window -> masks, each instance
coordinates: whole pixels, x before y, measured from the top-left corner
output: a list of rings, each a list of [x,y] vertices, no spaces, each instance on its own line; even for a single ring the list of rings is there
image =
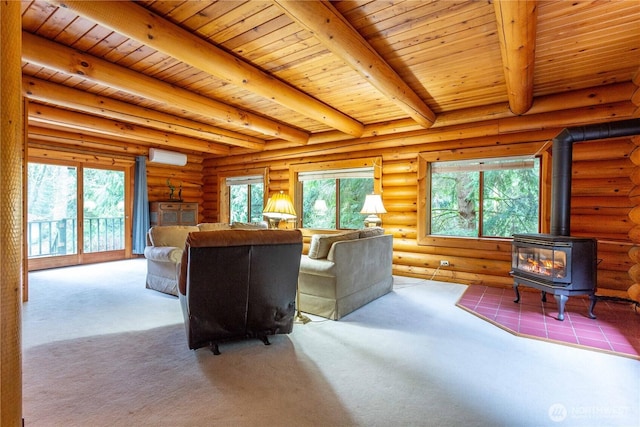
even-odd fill
[[[263,177],[260,175],[253,176],[233,177],[227,178],[226,183],[229,187],[230,222],[259,222],[263,220],[263,208],[264,192]]]
[[[373,192],[373,167],[300,173],[297,177],[302,184],[302,228],[356,229],[362,227],[365,215],[360,214],[366,195]]]
[[[511,238],[513,233],[549,233],[551,165],[551,142],[547,139],[501,145],[470,147],[463,150],[453,149],[418,153],[417,241],[419,245],[442,246],[452,245],[451,239],[463,238],[476,240],[490,238],[500,239]]]
[[[358,229],[363,227],[366,215],[360,213],[367,194],[382,192],[381,183],[381,157],[338,161],[322,162],[311,164],[290,165],[290,187],[301,227],[319,229]]]
[[[515,233],[537,233],[539,229],[540,158],[525,157],[437,162],[430,163],[430,211],[428,227],[431,235],[474,237],[509,237]]]
[[[219,214],[218,221],[230,223],[233,222],[259,222],[264,220],[262,214],[265,203],[265,182],[268,182],[268,172],[266,168],[256,168],[254,169],[245,169],[241,171],[234,171],[224,172],[220,174],[218,182],[219,200]]]

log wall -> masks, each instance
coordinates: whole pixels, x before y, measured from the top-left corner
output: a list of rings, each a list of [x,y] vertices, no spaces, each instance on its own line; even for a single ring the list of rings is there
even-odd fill
[[[488,154],[527,142],[550,140],[564,128],[586,123],[611,121],[631,117],[635,107],[631,104],[617,103],[592,108],[563,111],[562,116],[541,114],[510,119],[488,120],[473,126],[449,127],[443,131],[425,130],[333,142],[325,142],[303,147],[287,147],[250,154],[242,154],[204,161],[204,221],[218,221],[218,176],[241,168],[265,167],[269,169],[269,193],[282,190],[289,193],[289,169],[292,164],[310,163],[378,156],[382,156],[382,197],[388,213],[382,216],[384,229],[394,237],[393,274],[469,284],[481,284],[509,288],[513,282],[509,274],[511,263],[511,239],[493,239],[427,238],[424,245],[418,245],[418,153],[453,152],[474,146]],[[598,287],[604,293],[623,294],[633,282],[627,271],[634,265],[627,252],[634,246],[628,234],[635,224],[628,218],[633,205],[628,196],[634,186],[631,177],[635,169],[630,157],[635,147],[631,138],[585,142],[575,145],[573,171],[571,224],[572,234],[596,237],[599,243]],[[449,259],[450,268],[438,268],[440,259]],[[549,211],[542,213],[548,222]]]
[[[171,185],[175,187],[174,194],[174,199],[179,198],[179,191],[181,191],[180,196],[182,200],[190,202],[197,202],[199,205],[199,217],[202,218],[203,204],[203,189],[202,166],[202,160],[195,161],[191,158],[189,158],[187,165],[181,167],[175,166],[152,164],[147,161],[148,198],[150,202],[157,201],[165,201],[169,200],[170,189],[167,184],[167,180],[170,180]]]
[[[290,168],[292,164],[306,164],[380,156],[382,160],[382,195],[388,213],[383,216],[385,230],[394,236],[394,274],[470,284],[482,284],[505,287],[510,286],[510,239],[482,239],[426,238],[418,245],[418,153],[457,153],[472,150],[490,155],[498,150],[515,150],[522,143],[549,141],[565,127],[617,120],[637,116],[640,111],[634,101],[605,103],[589,108],[576,108],[557,114],[542,113],[526,116],[482,121],[474,124],[438,125],[428,130],[400,131],[380,128],[381,132],[371,130],[359,139],[341,139],[332,134],[314,136],[308,145],[301,145],[278,141],[268,142],[264,151],[247,153],[247,149],[229,156],[211,158],[205,153],[187,152],[188,162],[184,168],[147,163],[149,200],[154,201],[168,200],[167,178],[178,189],[182,186],[182,199],[200,204],[199,221],[220,221],[219,182],[221,176],[258,168],[267,169],[269,194],[279,191],[290,192]],[[597,236],[599,243],[598,284],[600,291],[622,296],[640,275],[640,268],[633,251],[640,240],[640,214],[630,217],[631,210],[640,204],[640,156],[636,151],[637,138],[582,142],[574,145],[571,219],[572,235]],[[151,142],[142,140],[131,142],[70,133],[37,125],[29,127],[29,157],[108,164],[132,164],[136,155],[146,155]],[[438,268],[440,259],[449,259],[450,268]],[[548,206],[543,207],[543,217],[548,224]]]
[[[640,136],[636,136],[631,139],[635,146],[634,150],[630,157],[634,165],[634,168],[631,174],[631,179],[634,185],[629,194],[631,202],[632,208],[629,215],[632,221],[633,226],[630,231],[629,236],[633,244],[628,253],[629,257],[633,264],[629,270],[629,274],[633,283],[627,291],[630,298],[640,303]],[[640,117],[640,70],[633,76],[633,82],[635,85],[635,90],[631,98],[632,102],[636,108],[633,114],[636,117]]]

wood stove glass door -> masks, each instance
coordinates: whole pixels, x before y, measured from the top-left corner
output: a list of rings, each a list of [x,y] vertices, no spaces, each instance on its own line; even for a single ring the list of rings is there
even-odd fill
[[[513,259],[514,263],[513,268],[522,272],[538,276],[544,279],[564,281],[567,277],[567,252],[558,248],[535,247],[527,246],[515,246]]]

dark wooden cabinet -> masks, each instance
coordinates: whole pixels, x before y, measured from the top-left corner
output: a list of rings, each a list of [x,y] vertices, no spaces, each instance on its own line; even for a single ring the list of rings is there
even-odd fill
[[[198,203],[182,202],[150,202],[150,220],[151,226],[158,225],[197,225],[198,221]]]

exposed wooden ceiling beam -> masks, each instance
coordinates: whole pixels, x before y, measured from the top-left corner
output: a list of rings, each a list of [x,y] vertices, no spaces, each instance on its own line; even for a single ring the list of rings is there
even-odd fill
[[[36,124],[41,127],[52,127],[56,129],[71,129],[81,132],[96,135],[108,135],[122,139],[137,141],[144,141],[150,144],[178,149],[197,151],[225,155],[229,154],[229,147],[179,135],[169,134],[151,129],[133,126],[128,124],[62,109],[29,102],[28,109],[29,122]]]
[[[89,150],[118,153],[124,156],[129,156],[148,155],[149,145],[140,140],[140,143],[130,142],[123,144],[119,141],[112,138],[106,138],[102,136],[89,135],[67,130],[50,127],[40,127],[34,124],[28,125],[28,136],[29,148],[34,144],[60,146],[67,146],[78,147],[82,151]]]
[[[67,108],[91,114],[152,128],[158,130],[196,138],[216,143],[225,144],[256,150],[264,149],[264,140],[220,129],[204,123],[192,121],[109,98],[32,77],[24,76],[23,81],[23,93],[26,98],[35,101],[57,105]]]
[[[263,71],[170,22],[133,2],[119,2],[115,8],[114,3],[109,1],[59,1],[49,0],[49,2],[70,10],[94,22],[126,36],[230,83],[243,88],[280,104],[307,117],[317,120],[331,127],[356,137],[362,134],[363,125],[358,121],[268,74]]]
[[[523,114],[533,105],[533,81],[536,39],[537,13],[537,0],[520,1],[506,0],[494,0],[494,6],[503,64],[510,108],[513,113],[518,115]]]
[[[543,96],[535,98],[533,105],[523,116],[529,116],[550,113],[558,115],[564,115],[563,111],[582,108],[587,109],[597,106],[606,105],[620,107],[621,103],[628,102],[631,95],[639,89],[632,81]],[[505,102],[501,103],[451,111],[438,114],[436,122],[425,135],[451,127],[511,118],[516,117]],[[393,121],[377,123],[366,125],[362,138],[372,138],[385,135],[396,134],[403,134],[420,130],[419,125],[411,119],[401,119]],[[308,146],[349,140],[348,136],[336,131],[316,132],[309,139]],[[279,140],[270,141],[265,150],[285,149],[295,147],[290,142]],[[231,155],[248,152],[238,148],[231,148]],[[622,114],[622,108],[616,112]]]
[[[323,1],[273,0],[289,17],[311,32],[326,48],[339,57],[387,97],[393,101],[406,113],[422,126],[428,129],[434,122],[437,116],[426,104],[393,69],[329,2]]]
[[[220,123],[226,122],[264,134],[281,138],[301,144],[307,143],[308,134],[300,130],[236,108],[147,76],[76,50],[23,31],[22,36],[22,57],[25,61],[72,76],[80,76],[90,81],[132,94],[177,107],[196,114],[209,116],[214,121]]]

